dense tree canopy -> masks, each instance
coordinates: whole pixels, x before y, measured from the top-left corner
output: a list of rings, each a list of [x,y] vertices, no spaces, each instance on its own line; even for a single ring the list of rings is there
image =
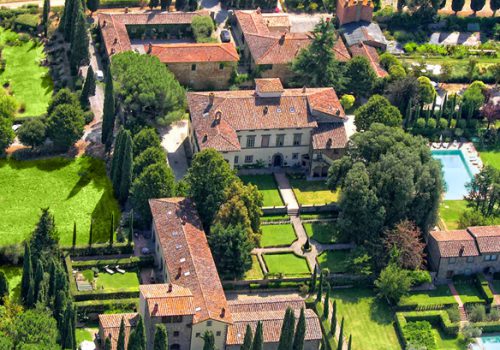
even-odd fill
[[[0,154],[12,143],[15,137],[15,134],[12,129],[13,119],[18,107],[17,101],[11,96],[7,94],[6,90],[0,87]]]
[[[422,76],[417,79],[419,88],[418,90],[419,92],[419,99],[421,103],[423,103],[427,104],[432,103],[436,95],[436,92],[434,88],[431,83],[430,79],[424,76]]]
[[[388,255],[392,254],[395,261],[399,267],[406,269],[415,270],[421,268],[424,262],[424,252],[425,244],[422,238],[420,230],[412,222],[405,220],[396,225],[393,229],[387,230],[385,233],[384,242]]]
[[[25,145],[27,145],[33,148],[37,147],[42,145],[46,139],[46,126],[41,120],[37,119],[31,119],[24,122],[18,130],[18,136],[20,141]]]
[[[468,202],[468,206],[480,212],[485,217],[496,217],[500,215],[500,171],[490,165],[486,165],[473,179],[470,183],[466,185],[469,192],[466,198]]]
[[[419,84],[416,78],[412,76],[407,76],[407,77],[400,79],[395,80],[388,84],[387,88],[385,90],[384,94],[393,105],[397,107],[402,114],[405,114],[409,103],[410,103],[414,106],[420,103],[419,92]]]
[[[52,113],[47,117],[47,135],[53,142],[55,147],[62,150],[67,150],[79,139],[83,136],[85,123],[84,121],[83,112],[79,106],[64,104],[56,107]]]
[[[368,97],[371,93],[373,89],[377,77],[375,72],[371,66],[367,58],[362,56],[357,56],[349,60],[347,64],[346,71],[347,82],[346,87],[346,91],[354,94],[356,98],[363,97]]]
[[[378,95],[373,95],[368,101],[367,103],[358,108],[355,112],[355,120],[354,122],[358,131],[368,130],[373,123],[381,123],[385,125],[394,127],[401,126],[402,120],[402,116],[398,109],[389,102],[385,97]]]
[[[127,128],[137,128],[151,121],[155,121],[159,123],[166,123],[184,112],[185,106],[185,92],[173,75],[159,59],[154,56],[142,55],[130,51],[113,55],[111,69],[115,84],[115,92],[117,112]]]
[[[393,264],[389,264],[381,273],[379,277],[375,282],[375,287],[379,290],[379,295],[387,299],[391,302],[397,303],[403,296],[407,294],[410,289],[412,283],[411,278],[407,270],[401,269],[397,265]]]
[[[401,129],[389,127],[376,123],[367,131],[353,135],[347,150],[347,155],[333,163],[329,171],[327,183],[332,190],[341,187],[339,226],[344,233],[349,235],[359,243],[367,239],[378,241],[383,227],[390,228],[404,219],[412,220],[425,233],[435,224],[440,196],[443,190],[443,183],[440,163],[432,158],[425,139],[407,134]]]

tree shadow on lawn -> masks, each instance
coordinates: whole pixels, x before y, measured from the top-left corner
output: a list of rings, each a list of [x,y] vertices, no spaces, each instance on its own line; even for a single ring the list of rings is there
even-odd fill
[[[100,190],[106,188],[107,182],[107,176],[104,164],[99,160],[88,157],[86,158],[82,158],[80,164],[80,168],[78,171],[79,179],[72,189],[68,195],[67,199],[71,198],[78,194],[81,190],[92,182],[96,188]]]
[[[111,221],[112,212],[114,215],[114,228],[115,230],[120,221],[120,210],[111,189],[106,189],[92,212],[91,219],[93,223],[92,228],[93,228],[92,243],[105,243],[109,241]]]
[[[57,156],[53,158],[38,159],[24,160],[16,160],[12,159],[0,161],[0,166],[8,165],[16,170],[22,170],[32,168],[36,168],[40,170],[49,172],[59,170],[71,164],[75,159],[70,159]]]

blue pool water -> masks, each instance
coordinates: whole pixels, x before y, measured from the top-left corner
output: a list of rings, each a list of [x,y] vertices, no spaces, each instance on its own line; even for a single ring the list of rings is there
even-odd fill
[[[461,200],[467,193],[465,185],[471,181],[473,174],[467,164],[461,150],[432,150],[432,157],[439,160],[442,164],[443,167],[444,179],[446,183],[446,187],[445,200]]]
[[[480,339],[482,343],[482,349],[487,350],[500,350],[500,337],[499,335],[495,335],[493,336],[482,336]]]

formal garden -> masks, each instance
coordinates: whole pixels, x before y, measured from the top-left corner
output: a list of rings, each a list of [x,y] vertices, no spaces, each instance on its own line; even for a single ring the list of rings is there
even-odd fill
[[[319,221],[315,222],[306,222],[302,224],[309,238],[323,244],[340,243],[350,243],[346,239],[341,236],[335,221]],[[308,218],[308,216],[300,216],[303,220]]]
[[[289,180],[298,203],[301,205],[322,205],[337,202],[339,197],[339,191],[332,191],[328,189],[324,180],[307,180],[301,176],[290,175]]]
[[[263,196],[263,203],[264,207],[283,206],[284,204],[278,189],[278,187],[273,175],[271,173],[266,175],[240,175],[241,180],[246,184],[250,183],[257,186],[259,191]]]
[[[287,277],[305,277],[310,276],[311,270],[305,258],[298,256],[293,253],[270,253],[266,254],[263,254],[264,261],[268,270],[270,274],[275,275],[281,275]]]
[[[293,226],[290,224],[272,224],[270,225],[263,225],[261,228],[262,232],[261,239],[261,247],[285,247],[290,246],[297,238]]]

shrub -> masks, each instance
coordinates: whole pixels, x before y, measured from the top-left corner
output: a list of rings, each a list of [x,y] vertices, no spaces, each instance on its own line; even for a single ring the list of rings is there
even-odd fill
[[[466,324],[462,330],[462,334],[464,335],[466,339],[470,339],[475,338],[481,336],[482,332],[482,329],[475,326],[469,323],[467,324]]]
[[[478,288],[482,293],[484,298],[486,299],[488,304],[492,303],[494,298],[493,294],[489,286],[489,284],[482,273],[480,273],[476,275],[476,284]]]
[[[408,272],[410,273],[410,277],[412,280],[412,285],[414,286],[421,285],[425,283],[431,283],[432,281],[429,271],[425,270],[416,270]]]
[[[469,319],[473,322],[481,322],[485,320],[486,318],[486,313],[484,305],[476,304],[477,305],[473,305],[468,313]]]
[[[404,45],[404,49],[407,53],[411,53],[415,51],[417,49],[418,45],[417,43],[413,42],[408,42],[408,43]]]
[[[446,129],[448,125],[448,121],[446,119],[442,118],[439,121],[438,125],[439,129]]]
[[[352,95],[348,94],[344,94],[341,98],[340,102],[341,102],[343,108],[346,110],[351,109],[355,102],[355,97]]]
[[[498,321],[500,318],[500,310],[499,312],[498,308],[492,308],[488,316],[488,321]]]
[[[84,113],[84,118],[85,124],[88,124],[93,121],[94,117],[94,113],[90,110],[85,112]]]
[[[211,42],[213,38],[212,39],[212,34],[214,30],[214,24],[212,19],[208,16],[195,16],[192,21],[191,26],[193,34],[195,39],[197,43]]]
[[[426,123],[425,118],[418,118],[415,124],[416,128],[421,129],[425,128]]]
[[[431,324],[427,321],[419,321],[415,322],[409,322],[403,329],[403,331],[408,347],[417,346],[420,348],[422,347],[428,350],[432,350],[437,349],[436,341],[432,332],[432,328]]]
[[[456,323],[460,321],[460,314],[458,309],[455,305],[455,307],[449,307],[446,311],[448,314],[449,318],[451,322]]]
[[[432,118],[430,118],[427,123],[427,127],[431,129],[437,128],[436,127],[436,119]]]

